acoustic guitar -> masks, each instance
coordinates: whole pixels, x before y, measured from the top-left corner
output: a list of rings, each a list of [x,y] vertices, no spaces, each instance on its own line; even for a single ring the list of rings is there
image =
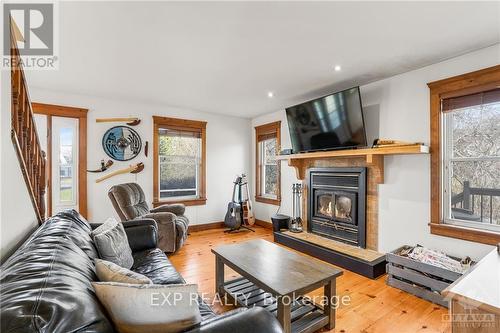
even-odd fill
[[[247,225],[253,226],[255,223],[255,217],[253,212],[252,203],[250,197],[250,195],[248,186],[248,182],[245,174],[243,174],[242,177],[242,182],[241,186],[245,186],[246,192],[246,200],[242,203],[243,217],[243,223]]]
[[[234,183],[232,199],[228,204],[227,210],[224,221],[225,225],[232,230],[236,230],[240,228],[242,224],[242,214],[241,207],[240,203],[236,202],[235,199],[236,191],[239,186],[241,182],[241,178],[242,177],[238,176]]]

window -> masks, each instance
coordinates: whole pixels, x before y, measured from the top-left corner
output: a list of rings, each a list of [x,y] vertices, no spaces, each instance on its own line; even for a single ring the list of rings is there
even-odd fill
[[[59,147],[59,202],[74,204],[74,185],[75,181],[73,177],[73,170],[75,166],[74,159],[75,153],[73,147],[74,146],[73,141],[75,136],[73,132],[73,128],[60,128]]]
[[[443,211],[444,221],[451,224],[495,231],[500,231],[500,88],[485,92],[446,99],[442,101],[443,127],[442,143],[443,151]]]
[[[275,159],[275,157],[278,153],[280,148],[280,122],[276,122],[256,127],[255,126],[256,134],[256,201],[272,204],[279,205],[281,197],[280,192],[280,162]]]
[[[500,65],[434,82],[428,84],[430,91],[431,175],[431,217],[430,230],[433,234],[489,244],[497,244],[500,240]]]
[[[160,117],[154,116],[154,123],[154,180],[154,200],[153,205],[157,206],[166,203],[179,202],[189,205],[201,205],[206,203],[205,179],[206,143],[206,122]]]

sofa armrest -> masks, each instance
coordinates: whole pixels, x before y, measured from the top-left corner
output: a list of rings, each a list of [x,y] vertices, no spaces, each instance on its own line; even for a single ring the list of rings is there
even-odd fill
[[[252,333],[256,332],[263,333],[283,333],[281,326],[275,316],[261,307],[256,307],[242,311],[240,309],[221,315],[202,323],[198,326],[187,332],[190,333],[232,333],[236,332],[241,333]]]
[[[185,205],[183,204],[165,204],[150,210],[151,213],[165,212],[169,212],[174,214],[177,215],[183,215],[185,211]]]
[[[157,226],[155,220],[151,218],[138,218],[133,220],[122,222],[121,223],[123,224],[124,228],[141,225],[145,225],[144,224],[153,226],[153,227],[157,228]],[[95,223],[89,222],[89,224],[92,230],[94,230],[98,227],[102,225],[104,223]]]
[[[123,224],[128,240],[132,252],[136,252],[152,248],[156,248],[158,244],[158,232],[157,225],[155,221],[151,219],[137,219],[134,220],[123,222]]]
[[[138,218],[130,221],[121,222],[127,235],[129,245],[132,251],[135,252],[158,247],[158,229],[157,224],[154,219],[148,218]],[[93,230],[103,224],[101,223],[89,223],[92,230]]]

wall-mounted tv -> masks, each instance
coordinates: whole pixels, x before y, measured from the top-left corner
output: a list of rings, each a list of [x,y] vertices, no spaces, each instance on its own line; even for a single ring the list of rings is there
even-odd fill
[[[323,150],[346,149],[367,146],[362,107],[359,86],[338,92],[313,100],[287,108],[286,113],[293,151],[295,153],[319,150]]]

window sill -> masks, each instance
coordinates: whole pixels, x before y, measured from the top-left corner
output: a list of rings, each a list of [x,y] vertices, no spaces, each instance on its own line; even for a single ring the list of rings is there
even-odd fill
[[[480,243],[492,245],[497,245],[500,241],[500,233],[484,230],[475,229],[459,226],[447,224],[439,223],[430,223],[431,234],[454,238]]]
[[[279,206],[281,204],[281,200],[280,199],[276,199],[268,198],[260,196],[256,196],[255,199],[256,202],[264,203],[269,204],[275,205]]]
[[[180,203],[185,205],[186,206],[192,206],[205,205],[207,200],[207,198],[200,198],[196,199],[177,200],[161,201],[154,201],[153,203],[153,207],[155,208],[165,204],[176,204]]]

